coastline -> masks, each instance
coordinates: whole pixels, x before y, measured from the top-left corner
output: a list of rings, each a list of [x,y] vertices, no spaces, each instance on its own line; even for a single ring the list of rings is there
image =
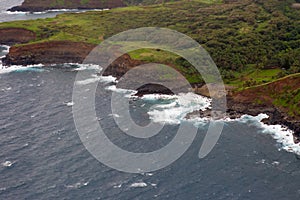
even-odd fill
[[[15,6],[9,9],[8,10],[8,11],[15,12],[41,12],[49,10],[64,9],[108,9],[127,6],[123,3],[123,1],[122,0],[102,1],[92,0],[86,3],[79,0],[71,0],[66,4],[64,3],[54,2],[50,0],[48,1],[30,1],[26,0],[19,6]]]
[[[35,43],[13,46],[10,48],[9,52],[2,60],[3,64],[7,66],[14,65],[20,65],[53,64],[76,63],[82,63],[89,53],[96,45],[82,42],[60,41],[49,41],[47,42]],[[288,115],[288,113],[272,104],[271,100],[267,98],[260,99],[260,95],[256,92],[262,89],[246,89],[242,91],[234,91],[234,88],[227,87],[227,113],[229,118],[238,118],[245,114],[255,116],[262,113],[266,114],[270,117],[263,122],[274,125],[277,124],[283,125],[294,131],[294,139],[295,143],[300,143],[300,122],[298,118],[294,118]],[[112,63],[103,74],[105,76],[111,75],[119,79],[121,77],[128,71],[134,67],[145,63],[141,61],[132,59],[127,53]],[[34,40],[35,36],[33,33],[20,29],[20,34],[16,34],[13,40],[1,36],[0,43],[6,45],[11,45],[15,44],[26,43],[31,40]],[[145,88],[144,86],[140,91],[140,95],[158,93],[165,94],[169,94],[169,91],[162,87],[149,85]],[[204,85],[199,88],[195,85],[194,89],[195,93],[205,96],[210,96]],[[210,110],[205,111],[200,111],[191,114],[196,114],[202,117],[210,117]],[[14,30],[15,28],[2,30],[0,36],[4,35]],[[259,99],[260,103],[256,103]]]
[[[95,46],[90,44],[71,42],[46,42],[44,43],[33,44],[22,46],[16,46],[12,47],[7,55],[3,59],[3,65],[20,65],[51,64],[76,63],[82,63],[87,55]],[[227,116],[232,119],[241,117],[241,116],[246,114],[254,116],[264,113],[270,117],[264,120],[264,123],[272,125],[279,124],[285,126],[294,131],[294,139],[295,143],[300,143],[300,122],[292,119],[285,113],[271,104],[256,104],[247,97],[248,93],[244,94],[240,92],[234,92],[229,89],[227,96]],[[103,74],[104,76],[112,75],[118,79],[124,75],[129,70],[134,67],[142,64],[142,62],[131,58],[127,53],[112,63]],[[142,87],[138,95],[151,94],[173,94],[165,88],[150,84],[146,87]],[[210,109],[205,111],[199,111],[189,114],[192,115],[198,115],[202,117],[211,117]],[[209,96],[206,90],[204,89],[194,88],[195,92],[196,93],[203,96]],[[205,88],[205,85],[201,87]]]

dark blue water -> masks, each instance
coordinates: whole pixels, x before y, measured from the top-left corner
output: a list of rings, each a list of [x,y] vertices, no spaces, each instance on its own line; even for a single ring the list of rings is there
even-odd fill
[[[47,69],[42,72],[26,71],[1,74],[0,103],[1,112],[0,119],[0,163],[11,161],[11,167],[0,165],[0,199],[300,199],[300,162],[294,154],[283,151],[278,151],[277,144],[269,135],[261,134],[257,127],[253,125],[236,122],[227,123],[218,144],[208,156],[201,160],[197,157],[200,145],[203,139],[205,127],[200,129],[196,139],[190,148],[179,160],[167,167],[151,174],[130,174],[116,171],[105,166],[92,157],[82,144],[77,134],[73,120],[72,109],[65,104],[72,100],[72,89],[76,73],[71,70]],[[101,90],[101,84],[97,93],[96,102],[98,113],[103,119],[111,139],[117,144],[120,140],[118,130],[111,116],[107,115],[110,103],[110,91]],[[134,146],[137,151],[144,151],[145,145],[134,145],[134,141],[125,141],[128,146]],[[172,135],[175,126],[168,126],[162,134]],[[131,187],[135,183],[146,183],[147,187]],[[140,102],[136,101],[136,110]],[[158,147],[154,142],[152,148]],[[143,120],[142,116],[137,118]]]
[[[227,122],[220,139],[211,153],[201,161],[197,156],[206,131],[207,126],[200,126],[195,141],[188,150],[179,160],[167,167],[153,173],[139,174],[132,174],[120,172],[110,168],[100,163],[86,150],[78,136],[73,119],[72,108],[66,104],[72,101],[72,91],[75,78],[77,72],[71,69],[32,68],[29,70],[13,70],[9,73],[0,73],[0,195],[0,199],[118,199],[126,200],[137,199],[168,199],[172,200],[195,199],[208,200],[223,199],[262,199],[291,200],[300,198],[300,161],[295,154],[284,151],[278,151],[280,145],[273,140],[270,135],[263,134],[261,128],[254,123]],[[130,140],[121,133],[110,114],[110,91],[102,90],[105,84],[100,84],[96,94],[96,105],[97,115],[102,119],[99,123],[105,128],[106,133],[113,142],[129,150],[139,152],[160,148],[171,140],[178,126],[172,125],[166,126],[155,141]],[[138,124],[145,125],[149,120],[146,112],[151,104],[139,100],[131,102],[132,116]],[[1,19],[7,21],[17,19],[4,14]],[[10,1],[1,1],[1,7],[6,3]]]

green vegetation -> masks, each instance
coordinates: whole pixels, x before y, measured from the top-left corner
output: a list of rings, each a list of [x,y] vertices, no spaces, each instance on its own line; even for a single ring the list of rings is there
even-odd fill
[[[257,90],[255,91],[259,91],[260,95],[261,96],[265,96],[269,97],[273,100],[273,104],[277,107],[278,107],[285,111],[292,117],[300,116],[300,88],[299,84],[300,80],[300,73],[296,73],[298,74],[293,74],[277,80],[276,81],[252,88]]]
[[[21,27],[34,31],[37,35],[37,39],[31,43],[48,41],[67,40],[98,44],[105,39],[120,32],[130,29],[142,27],[164,27],[176,30],[188,35],[200,43],[210,54],[220,69],[226,83],[237,87],[241,89],[267,83],[290,74],[300,72],[300,10],[290,8],[294,0],[245,0],[232,3],[222,3],[222,0],[209,0],[173,1],[169,2],[156,0],[126,0],[127,5],[150,4],[162,2],[162,4],[143,6],[134,6],[103,11],[93,11],[84,13],[64,14],[59,15],[55,18],[42,19],[26,21],[9,22],[0,24],[0,28],[7,27]],[[166,64],[170,64],[187,76],[188,80],[193,83],[200,83],[202,79],[185,60],[176,55],[161,51],[145,49],[129,53],[133,58],[149,62],[160,62]],[[56,3],[63,3],[65,0],[56,0]],[[81,0],[82,4],[88,3],[88,0]]]
[[[277,106],[283,107],[283,108],[288,110],[289,117],[290,116],[300,116],[300,89],[296,89],[298,90],[293,90],[287,91],[286,90],[284,94],[282,94],[274,96],[275,100],[274,99],[274,104]]]
[[[82,5],[88,4],[89,2],[89,0],[81,0],[80,3]]]

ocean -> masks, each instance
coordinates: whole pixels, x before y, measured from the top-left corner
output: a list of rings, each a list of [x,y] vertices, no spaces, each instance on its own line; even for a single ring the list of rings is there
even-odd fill
[[[158,124],[166,124],[160,133],[149,139],[140,139],[129,137],[121,131],[114,119],[123,117],[111,114],[111,96],[113,91],[119,91],[114,86],[114,78],[92,77],[83,82],[76,83],[76,74],[85,70],[95,70],[90,66],[75,64],[68,64],[53,66],[14,66],[8,68],[0,64],[0,192],[0,199],[108,199],[114,200],[151,199],[174,200],[197,199],[201,200],[236,199],[262,199],[291,200],[300,198],[300,147],[292,143],[292,132],[280,126],[269,126],[259,122],[266,116],[262,114],[258,116],[244,116],[240,119],[232,120],[227,119],[220,138],[213,150],[204,159],[199,159],[198,153],[208,127],[208,122],[203,119],[196,117],[190,120],[184,118],[185,114],[199,108],[206,108],[209,102],[206,98],[189,93],[174,96],[150,95],[143,98],[136,98],[130,99],[130,113],[133,120],[138,124],[143,126],[152,121]],[[196,136],[188,150],[176,161],[164,168],[152,172],[135,174],[122,172],[104,165],[92,156],[83,144],[78,134],[73,117],[72,108],[76,105],[72,102],[73,84],[88,84],[99,80],[95,100],[97,118],[105,133],[113,143],[128,151],[135,152],[149,152],[167,145],[174,137],[181,123],[188,123],[199,129]],[[3,10],[1,20],[6,21],[33,18],[48,17],[49,13],[30,14],[21,16],[17,14],[7,14]],[[0,46],[0,57],[5,55],[10,47]],[[119,90],[120,94],[127,95],[126,91]],[[21,2],[16,0],[13,5]],[[1,9],[5,7],[1,2]],[[9,3],[13,1],[3,1]]]

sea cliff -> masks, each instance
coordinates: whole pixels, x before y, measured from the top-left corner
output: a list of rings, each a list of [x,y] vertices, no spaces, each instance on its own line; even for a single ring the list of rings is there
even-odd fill
[[[219,68],[226,84],[230,86],[228,90],[228,113],[233,117],[243,114],[250,114],[255,115],[264,111],[271,116],[269,122],[284,124],[295,131],[295,136],[299,136],[300,111],[299,107],[300,95],[299,75],[300,69],[299,59],[300,51],[299,45],[300,11],[292,6],[293,0],[286,1],[264,0],[250,0],[222,3],[197,0],[188,2],[182,1],[151,6],[120,8],[107,11],[63,14],[53,18],[43,19],[32,21],[24,21],[4,23],[0,24],[0,44],[18,44],[11,48],[9,54],[2,61],[7,65],[22,65],[43,63],[50,64],[66,62],[81,63],[90,50],[96,45],[115,34],[131,29],[148,26],[163,27],[176,30],[190,36],[202,45],[208,51]],[[120,59],[113,67],[108,69],[105,73],[119,77],[136,64],[153,62],[168,64],[181,73],[195,87],[195,91],[203,95],[208,94],[199,89],[204,83],[195,70],[188,62],[180,57],[156,49],[148,50],[143,49],[137,52],[131,52]],[[151,89],[146,89],[151,93]],[[10,36],[12,32],[14,36]]]
[[[25,0],[22,4],[22,5],[14,7],[8,10],[13,11],[20,11],[37,12],[54,9],[101,9],[112,8],[121,7],[125,6],[123,0]]]

